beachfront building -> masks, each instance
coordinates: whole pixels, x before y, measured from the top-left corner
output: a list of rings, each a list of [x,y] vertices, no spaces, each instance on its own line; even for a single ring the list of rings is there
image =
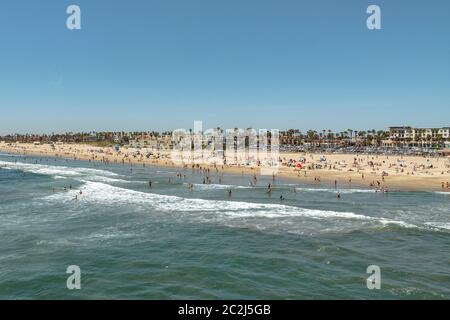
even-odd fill
[[[410,147],[433,148],[443,148],[446,141],[450,141],[450,127],[434,128],[415,128],[408,126],[402,126],[398,127],[389,127],[389,139],[383,141],[383,146],[390,147]]]
[[[172,134],[168,132],[161,135],[159,133],[155,133],[142,133],[138,136],[136,136],[130,139],[129,140],[128,146],[132,148],[144,148],[152,150],[169,150],[173,149],[173,145]]]
[[[450,139],[450,127],[446,127],[444,128],[440,128],[438,131],[438,135],[443,136],[441,137],[447,141],[449,141]]]
[[[411,127],[390,127],[389,130],[389,138],[392,140],[399,140],[414,139],[416,134],[416,130]]]

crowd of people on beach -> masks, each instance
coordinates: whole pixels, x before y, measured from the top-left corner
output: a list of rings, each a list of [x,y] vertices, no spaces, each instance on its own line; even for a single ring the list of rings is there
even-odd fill
[[[344,181],[344,187],[351,187],[355,184],[360,185],[365,185],[376,192],[387,193],[392,189],[388,187],[392,182],[395,188],[405,180],[395,179],[402,176],[429,179],[434,176],[442,176],[443,182],[434,180],[435,190],[439,188],[443,191],[450,192],[449,182],[444,180],[450,173],[450,160],[445,158],[421,157],[410,158],[402,156],[388,155],[351,155],[281,154],[279,175],[283,178],[300,178],[303,183],[325,184],[330,183],[336,190],[336,195],[339,199],[341,195],[338,191]],[[140,152],[115,151],[110,148],[104,148],[75,145],[56,146],[50,151],[45,151],[43,146],[33,146],[19,145],[8,151],[16,153],[28,154],[39,153],[45,156],[51,156],[62,159],[87,160],[95,166],[114,164],[130,165],[130,172],[133,172],[133,165],[140,165],[145,168],[147,164],[171,167],[176,167],[170,160],[170,154],[158,151],[149,153]],[[221,184],[225,172],[235,173],[242,169],[242,174],[249,175],[249,186],[256,187],[258,180],[255,168],[243,165],[211,164],[191,164],[180,167],[184,169],[192,169],[203,174],[202,184],[212,184],[213,178]],[[267,188],[267,194],[271,195],[274,189],[273,184],[268,183]],[[176,177],[180,179],[187,179],[185,174],[177,172]],[[189,182],[186,187],[192,191],[195,185]],[[155,187],[150,179],[148,183],[149,188]],[[229,189],[228,196],[232,197],[233,192]],[[34,152],[35,147],[40,151]],[[286,199],[281,195],[280,200]],[[275,182],[275,173],[272,178]],[[439,187],[435,185],[439,183]]]

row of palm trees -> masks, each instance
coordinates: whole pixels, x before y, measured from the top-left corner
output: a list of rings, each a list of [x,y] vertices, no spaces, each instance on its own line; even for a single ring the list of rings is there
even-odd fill
[[[111,132],[104,131],[100,132],[82,132],[76,133],[72,132],[64,133],[56,133],[39,135],[33,134],[17,134],[0,137],[0,141],[30,143],[37,141],[44,143],[47,142],[73,142],[77,143],[84,142],[97,142],[102,141],[114,143],[121,143],[126,144],[130,141],[142,138],[155,138],[172,135],[170,131],[160,133],[155,131],[148,131],[144,132],[140,131],[128,132],[123,131],[117,132]],[[325,129],[320,131],[312,130],[308,130],[305,135],[296,129],[288,129],[290,130],[280,132],[280,138],[283,143],[296,142],[305,142],[322,143],[336,141],[367,141],[371,143],[373,140],[378,141],[384,139],[388,136],[387,132],[381,130],[377,131],[374,129],[367,131],[359,131],[351,129],[345,131],[333,133],[330,129]],[[218,130],[222,131],[219,127]]]
[[[375,142],[381,145],[381,141],[389,137],[389,132],[374,129],[366,131],[361,131],[350,129],[339,132],[333,132],[329,129],[325,129],[320,131],[312,130],[308,130],[304,135],[298,130],[289,129],[291,130],[284,131],[280,133],[281,139],[284,143],[295,142],[290,144],[299,144],[306,142],[318,144],[327,143],[340,143],[345,142],[355,144],[372,144]]]

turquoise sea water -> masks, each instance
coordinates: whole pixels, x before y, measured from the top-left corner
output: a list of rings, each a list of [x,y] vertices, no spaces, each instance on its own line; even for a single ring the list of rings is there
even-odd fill
[[[450,193],[425,192],[392,192],[386,195],[363,189],[341,189],[342,199],[336,199],[336,189],[324,184],[314,186],[276,180],[271,198],[266,192],[266,185],[273,182],[268,178],[259,178],[256,188],[249,186],[249,176],[225,175],[219,185],[217,174],[212,173],[212,184],[202,185],[203,174],[191,170],[181,171],[187,178],[176,178],[177,169],[123,165],[108,165],[58,159],[0,155],[0,299],[328,299],[450,299]],[[82,290],[68,290],[66,269],[70,264],[81,267]],[[368,265],[378,265],[381,269],[381,290],[367,290],[366,282]],[[192,192],[186,188],[186,183],[195,183]],[[286,199],[281,204],[279,199],[281,193]],[[152,179],[152,189],[147,183]],[[232,198],[227,197],[231,188]]]

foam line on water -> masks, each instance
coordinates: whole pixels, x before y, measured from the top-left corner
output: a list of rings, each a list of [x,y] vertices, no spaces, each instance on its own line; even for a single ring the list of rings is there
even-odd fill
[[[375,190],[369,189],[343,189],[335,188],[337,189],[323,188],[311,188],[303,187],[299,187],[295,190],[302,192],[300,191],[311,192],[330,192],[335,193],[339,192],[343,194],[360,193],[375,193]]]
[[[195,190],[196,189],[200,189],[204,190],[213,189],[248,189],[252,187],[248,186],[230,185],[222,184],[193,184]],[[185,184],[186,186],[188,185],[186,184]]]
[[[441,229],[450,230],[450,223],[442,222],[428,222],[424,224],[426,225],[434,228]]]
[[[85,168],[74,167],[60,166],[47,165],[41,164],[33,164],[18,162],[14,162],[0,161],[0,166],[3,166],[18,170],[23,170],[27,172],[38,173],[50,175],[58,174],[65,175],[70,175],[95,174],[101,174],[111,176],[117,176],[117,174],[109,171],[99,169]]]
[[[408,228],[417,226],[406,222],[382,218],[367,216],[350,212],[341,212],[325,210],[310,209],[279,204],[256,203],[237,201],[213,200],[184,198],[176,196],[158,194],[142,192],[114,186],[98,182],[86,181],[85,185],[82,187],[83,193],[79,198],[79,202],[85,202],[107,206],[131,205],[143,207],[147,209],[152,209],[159,212],[176,213],[180,212],[205,215],[212,214],[220,216],[227,216],[233,218],[284,218],[301,217],[315,219],[346,219],[377,223],[384,225],[393,224]],[[44,199],[48,201],[71,201],[77,191],[75,191],[48,196]]]

